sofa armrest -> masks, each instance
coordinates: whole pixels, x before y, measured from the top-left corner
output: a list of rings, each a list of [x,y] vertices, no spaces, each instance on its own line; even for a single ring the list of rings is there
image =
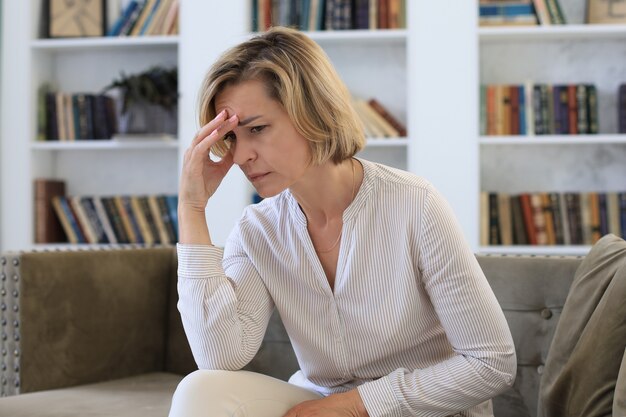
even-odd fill
[[[108,380],[163,369],[167,320],[169,281],[171,275],[173,247],[144,249],[119,249],[43,252],[7,253],[0,257],[0,395],[4,396]]]

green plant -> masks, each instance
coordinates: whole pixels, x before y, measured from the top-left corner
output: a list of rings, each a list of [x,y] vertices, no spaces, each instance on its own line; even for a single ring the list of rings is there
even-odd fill
[[[171,110],[176,106],[178,98],[178,81],[176,68],[168,69],[161,67],[155,66],[143,72],[131,75],[126,75],[122,72],[120,78],[115,80],[103,89],[103,93],[113,89],[120,89],[122,93],[122,114],[126,113],[130,106],[134,103],[145,102],[163,107],[167,110]]]

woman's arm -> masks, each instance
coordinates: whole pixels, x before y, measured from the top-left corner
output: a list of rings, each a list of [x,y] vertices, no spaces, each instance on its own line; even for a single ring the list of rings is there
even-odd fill
[[[260,345],[273,308],[273,303],[257,272],[238,245],[239,235],[235,231],[230,240],[234,249],[229,261],[237,279],[228,278],[222,266],[224,251],[212,245],[205,215],[205,208],[209,199],[214,193],[233,164],[232,154],[227,154],[217,163],[209,158],[210,148],[238,123],[237,115],[227,119],[227,112],[221,112],[210,122],[202,127],[185,153],[179,192],[179,217],[180,241],[177,247],[178,255],[178,285],[179,299],[178,306],[194,357],[200,369],[222,369],[233,370],[242,368],[254,357]]]
[[[358,389],[371,417],[412,415],[444,416],[469,409],[501,393],[513,384],[516,371],[516,357],[512,338],[504,315],[486,279],[465,239],[449,206],[440,194],[431,188],[423,206],[421,219],[415,231],[418,245],[414,255],[421,274],[421,282],[428,294],[454,352],[448,359],[423,369],[398,369],[378,380],[361,385]]]

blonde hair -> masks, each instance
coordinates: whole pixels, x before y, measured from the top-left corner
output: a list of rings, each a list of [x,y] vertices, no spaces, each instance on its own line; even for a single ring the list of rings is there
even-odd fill
[[[265,83],[270,97],[278,101],[285,109],[298,132],[309,141],[313,163],[321,164],[329,160],[338,163],[351,157],[363,148],[365,144],[363,128],[352,106],[350,94],[321,47],[305,35],[295,30],[281,27],[276,27],[228,50],[214,64],[206,75],[201,91],[200,104],[200,126],[204,125],[216,116],[215,98],[227,86],[250,80],[258,80]],[[211,149],[216,155],[222,156],[228,152],[228,145],[222,139]]]

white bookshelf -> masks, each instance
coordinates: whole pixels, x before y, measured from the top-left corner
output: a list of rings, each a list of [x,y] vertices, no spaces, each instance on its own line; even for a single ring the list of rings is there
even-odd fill
[[[5,249],[28,248],[32,242],[32,179],[43,174],[69,178],[68,193],[176,192],[183,153],[197,132],[197,107],[198,91],[207,69],[224,50],[250,36],[250,1],[244,0],[217,3],[183,0],[179,16],[181,31],[179,37],[78,39],[70,40],[37,40],[38,0],[3,2],[4,33],[11,35],[4,54],[12,59],[3,61],[3,118],[2,133],[0,245]],[[421,2],[407,1],[407,30],[308,32],[324,48],[353,94],[365,98],[376,97],[408,126],[408,138],[370,140],[361,156],[409,170],[430,180],[449,201],[472,247],[478,251],[478,200],[483,147],[478,139],[478,88],[481,48],[497,37],[477,30],[477,2],[461,2],[452,8],[444,2]],[[177,64],[179,69],[179,128],[177,144],[121,145],[111,143],[35,144],[36,87],[45,79],[58,82],[63,90],[74,91],[105,85],[123,69],[128,73],[145,69],[150,64]],[[251,188],[239,170],[232,169],[208,205],[207,217],[214,241],[221,245],[250,200]],[[447,16],[443,21],[431,16]]]
[[[617,90],[620,83],[626,82],[626,25],[585,25],[584,20],[585,2],[581,0],[561,0],[569,25],[559,26],[478,28],[477,34],[479,46],[479,84],[524,84],[528,81],[539,84],[562,84],[593,83],[598,89],[599,135],[479,136],[480,191],[511,193],[534,192],[606,192],[626,190],[626,135],[617,133]],[[586,246],[481,246],[480,251],[485,253],[560,254],[585,254],[590,248]]]

